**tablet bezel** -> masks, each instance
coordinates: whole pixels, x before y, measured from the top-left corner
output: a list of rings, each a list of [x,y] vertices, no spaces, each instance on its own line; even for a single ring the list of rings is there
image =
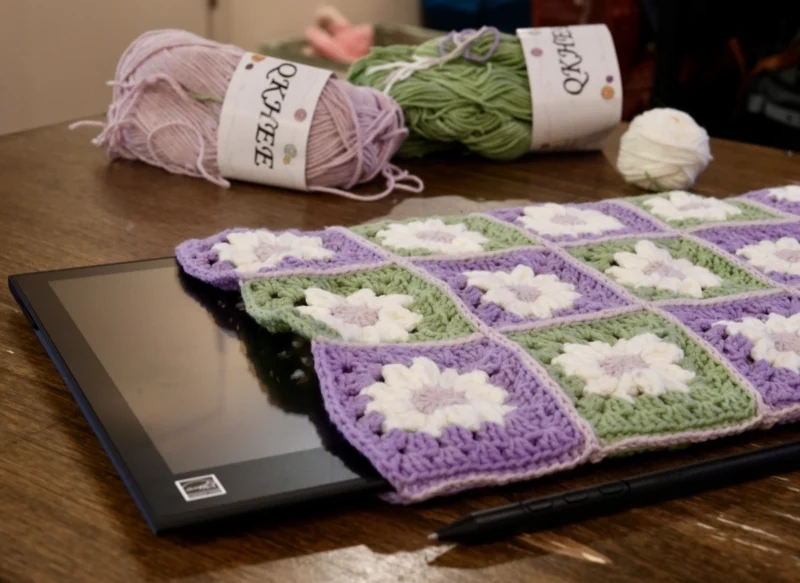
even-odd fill
[[[168,267],[174,267],[178,278],[180,269],[173,257],[158,259],[15,275],[9,276],[9,288],[95,433],[153,532],[159,534],[175,529],[252,513],[279,510],[321,501],[381,492],[387,489],[386,483],[369,464],[357,463],[358,472],[332,453],[320,448],[180,473],[172,472],[53,290],[52,281]],[[176,484],[179,480],[213,474],[225,490],[225,494],[187,501]]]

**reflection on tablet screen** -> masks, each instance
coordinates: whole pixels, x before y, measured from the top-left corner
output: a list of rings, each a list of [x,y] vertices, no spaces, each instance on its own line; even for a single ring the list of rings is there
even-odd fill
[[[281,407],[257,373],[269,375],[267,360],[252,362],[248,356],[281,347],[253,345],[259,341],[269,343],[270,336],[252,329],[247,337],[254,340],[246,345],[234,331],[221,326],[202,304],[188,296],[174,268],[153,269],[53,281],[52,288],[171,470],[178,473],[321,447],[319,432],[303,407]],[[303,387],[308,372],[298,368],[291,379],[308,398],[319,400],[315,387]]]

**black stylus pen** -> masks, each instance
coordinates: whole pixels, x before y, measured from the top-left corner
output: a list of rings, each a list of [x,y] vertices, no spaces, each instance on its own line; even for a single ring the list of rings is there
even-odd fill
[[[524,531],[539,530],[596,516],[617,512],[628,508],[647,505],[751,480],[768,475],[794,469],[800,466],[800,441],[702,462],[694,464],[602,484],[586,488],[475,512],[458,519],[431,535],[429,539],[463,543],[480,542],[510,536]]]

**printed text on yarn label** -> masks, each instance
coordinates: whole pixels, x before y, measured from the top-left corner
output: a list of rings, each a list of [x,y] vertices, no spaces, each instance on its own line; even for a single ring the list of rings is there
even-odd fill
[[[322,91],[331,75],[331,71],[252,53],[245,53],[235,70],[222,105],[218,135],[218,160],[220,172],[224,177],[306,191],[306,162],[308,139],[313,115]]]
[[[622,105],[622,90],[619,68],[611,34],[605,25],[580,25],[574,26],[518,29],[517,33],[525,56],[532,99],[533,131],[531,143],[531,150],[552,151],[596,150],[601,148],[608,134],[621,121]]]

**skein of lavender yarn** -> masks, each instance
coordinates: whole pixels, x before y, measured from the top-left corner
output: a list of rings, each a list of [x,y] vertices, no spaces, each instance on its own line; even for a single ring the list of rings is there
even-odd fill
[[[220,175],[217,160],[217,133],[222,101],[235,69],[245,51],[233,45],[224,45],[183,30],[166,29],[146,32],[132,42],[120,58],[113,83],[113,100],[107,115],[107,123],[87,121],[75,123],[72,127],[90,125],[103,127],[102,132],[91,142],[105,149],[109,157],[140,160],[173,173],[201,177],[223,187],[231,185]],[[306,159],[306,182],[310,191],[325,192],[359,200],[377,200],[398,189],[421,193],[422,181],[389,162],[408,134],[401,108],[394,100],[376,90],[354,86],[331,76],[322,92],[311,122]],[[386,188],[376,195],[359,195],[346,192],[356,185],[370,181],[380,174],[386,179]]]

